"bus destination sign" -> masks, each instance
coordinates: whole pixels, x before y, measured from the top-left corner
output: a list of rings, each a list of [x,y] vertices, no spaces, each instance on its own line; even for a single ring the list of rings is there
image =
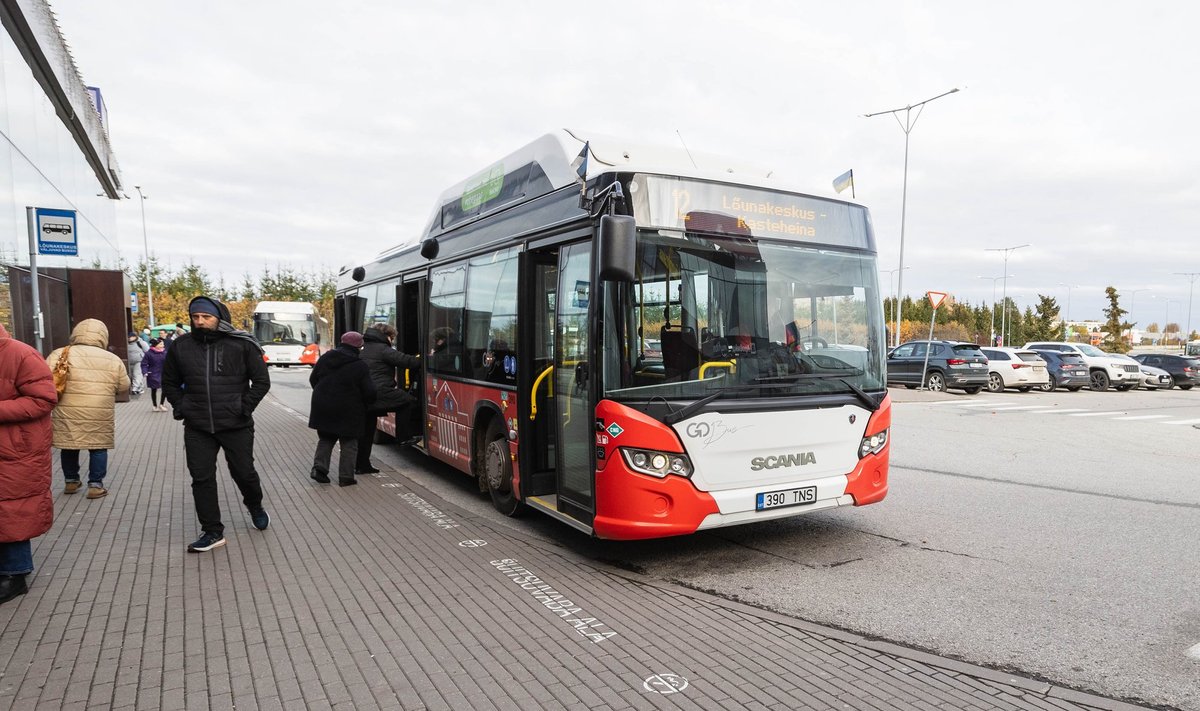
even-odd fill
[[[866,208],[841,202],[758,188],[652,175],[635,176],[632,187],[635,220],[642,226],[803,241],[861,248],[871,247]]]

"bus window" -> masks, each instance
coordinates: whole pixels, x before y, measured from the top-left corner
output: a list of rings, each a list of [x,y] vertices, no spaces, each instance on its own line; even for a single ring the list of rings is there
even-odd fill
[[[431,278],[429,332],[430,356],[428,366],[430,371],[444,374],[461,375],[463,371],[463,344],[462,340],[464,316],[466,263],[458,264],[433,271]]]
[[[516,384],[516,351],[517,271],[517,249],[494,253],[471,261],[467,280],[464,342],[469,373],[476,379],[505,384]]]

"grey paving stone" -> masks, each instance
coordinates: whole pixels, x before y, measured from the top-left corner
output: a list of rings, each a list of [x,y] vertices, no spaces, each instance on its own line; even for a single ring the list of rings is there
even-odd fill
[[[511,709],[804,708],[917,709],[1121,709],[1127,705],[823,628],[581,559],[524,529],[473,518],[420,486],[422,459],[380,446],[376,451],[387,477],[366,478],[349,490],[313,485],[306,475],[315,437],[296,416],[269,396],[256,414],[257,462],[273,524],[265,533],[253,529],[222,461],[218,478],[228,546],[206,554],[187,554],[183,548],[198,533],[183,456],[180,424],[141,408],[119,404],[110,497],[93,502],[56,493],[54,529],[34,542],[36,572],[29,595],[0,608],[0,708],[260,708]],[[489,562],[510,557],[579,609],[564,618]],[[659,673],[682,674],[690,686],[672,696],[647,692],[642,682]],[[453,518],[458,528],[440,529],[404,496]],[[586,620],[587,629],[617,633],[597,644],[580,634],[571,620]],[[486,548],[466,549],[456,545],[469,537],[488,540]]]

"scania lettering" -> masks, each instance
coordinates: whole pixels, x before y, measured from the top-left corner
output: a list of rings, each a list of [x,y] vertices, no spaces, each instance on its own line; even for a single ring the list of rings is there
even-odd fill
[[[764,469],[773,469],[781,467],[790,467],[816,463],[814,452],[801,453],[779,456],[756,457],[751,460],[751,471],[758,471]]]
[[[885,387],[885,341],[875,242],[868,210],[859,204],[788,189],[769,171],[715,158],[572,131],[561,130],[487,165],[441,194],[423,232],[365,262],[352,263],[340,271],[334,319],[337,334],[385,321],[398,329],[397,349],[422,356],[422,371],[396,374],[420,403],[406,431],[420,433],[419,450],[471,476],[505,515],[533,508],[591,536],[612,539],[645,539],[875,503],[887,496],[891,403]],[[395,420],[380,418],[383,436],[397,432]]]

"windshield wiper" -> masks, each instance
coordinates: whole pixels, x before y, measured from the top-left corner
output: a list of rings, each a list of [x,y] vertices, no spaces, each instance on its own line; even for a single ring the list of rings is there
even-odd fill
[[[719,390],[698,400],[692,402],[677,411],[669,412],[663,419],[664,424],[670,425],[688,418],[713,401],[731,395],[760,390],[760,386],[741,386],[739,387],[731,387]]]
[[[876,411],[880,408],[882,401],[877,402],[858,386],[842,378],[838,378],[839,382],[847,386],[866,407],[870,411]]]
[[[845,379],[849,375],[860,375],[864,373],[861,369],[857,369],[852,373],[824,373],[796,374],[785,376],[762,376],[756,379],[755,382],[772,383],[795,383],[818,380],[835,380],[845,385],[866,408],[872,411],[878,411],[882,401],[877,402],[858,386]]]
[[[850,376],[855,376],[862,375],[864,371],[860,369],[854,369],[849,372],[827,373],[799,373],[780,376],[759,376],[753,380],[757,383],[770,383],[774,382],[785,383],[792,383],[801,381],[812,380],[841,379]]]

